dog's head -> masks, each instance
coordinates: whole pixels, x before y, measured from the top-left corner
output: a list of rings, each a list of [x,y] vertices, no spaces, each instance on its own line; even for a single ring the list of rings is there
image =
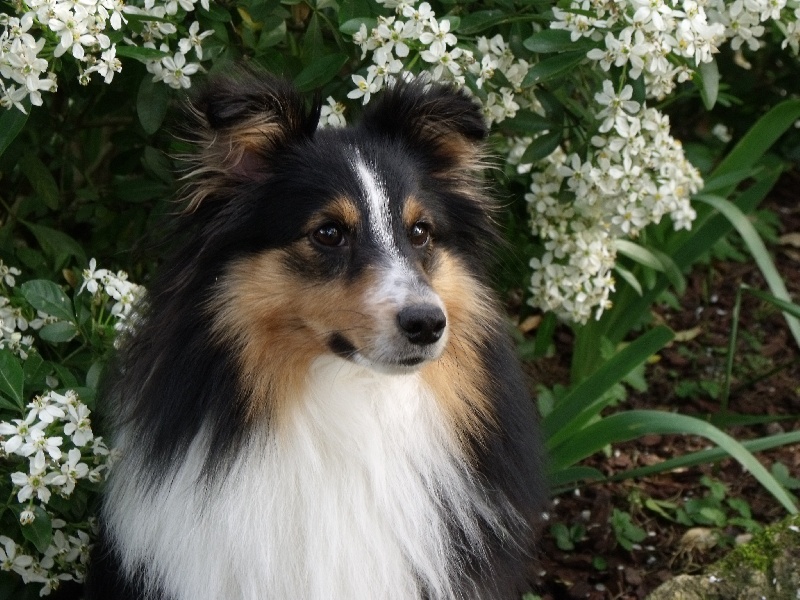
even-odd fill
[[[219,263],[217,279],[206,302],[216,339],[239,353],[241,364],[253,386],[266,365],[284,365],[286,372],[305,373],[304,365],[323,354],[332,354],[382,372],[401,373],[423,368],[452,348],[455,353],[466,330],[479,328],[491,309],[483,283],[487,253],[495,240],[488,201],[480,178],[486,129],[480,110],[465,94],[444,86],[419,83],[398,83],[371,104],[358,125],[342,129],[316,130],[318,110],[306,110],[303,101],[288,84],[265,76],[248,73],[214,79],[192,105],[198,118],[199,149],[187,192],[188,208],[201,222],[203,240],[194,257],[196,264]]]

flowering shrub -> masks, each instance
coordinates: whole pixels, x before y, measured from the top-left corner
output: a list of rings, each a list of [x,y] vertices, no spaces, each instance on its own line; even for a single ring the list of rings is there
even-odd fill
[[[16,575],[22,583],[38,589],[39,595],[48,595],[66,581],[82,582],[87,567],[93,523],[93,500],[111,464],[112,454],[100,435],[94,432],[91,407],[94,402],[99,369],[116,331],[128,324],[134,300],[141,294],[141,288],[127,281],[126,273],[96,269],[94,259],[82,275],[82,283],[71,300],[60,287],[48,280],[33,280],[17,285],[22,270],[0,263],[0,271],[5,274],[0,285],[0,365],[3,375],[0,384],[0,491],[9,500],[0,510],[0,570]]]

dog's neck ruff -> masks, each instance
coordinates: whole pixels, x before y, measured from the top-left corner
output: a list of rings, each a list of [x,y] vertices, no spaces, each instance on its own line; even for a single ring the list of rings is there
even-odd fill
[[[473,597],[462,557],[464,543],[481,555],[482,527],[494,527],[498,519],[484,501],[443,412],[418,373],[384,376],[335,357],[314,362],[303,397],[294,402],[279,429],[255,432],[211,493],[199,485],[208,436],[198,436],[185,456],[153,490],[141,484],[148,475],[139,465],[134,444],[127,448],[112,481],[106,515],[112,537],[126,540],[122,562],[130,576],[144,569],[148,585],[160,587],[171,600],[256,600],[296,598],[315,600],[450,598]]]

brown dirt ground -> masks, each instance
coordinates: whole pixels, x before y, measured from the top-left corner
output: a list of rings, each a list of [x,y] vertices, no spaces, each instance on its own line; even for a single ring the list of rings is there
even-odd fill
[[[703,535],[705,529],[687,534],[688,526],[673,523],[643,506],[643,500],[650,498],[680,503],[685,498],[701,496],[707,489],[700,481],[705,474],[727,485],[727,497],[745,499],[752,511],[752,518],[762,524],[770,524],[785,515],[783,507],[734,461],[728,459],[715,466],[696,467],[636,480],[590,485],[556,498],[548,523],[582,524],[587,532],[571,551],[561,551],[546,530],[536,568],[538,592],[545,600],[581,598],[600,599],[641,599],[674,574],[695,572],[723,556],[730,545],[723,543],[707,549],[694,535]],[[712,395],[724,375],[725,355],[731,331],[731,315],[737,288],[743,282],[761,290],[767,287],[753,263],[716,260],[693,270],[678,310],[664,306],[655,308],[655,317],[689,338],[664,348],[657,363],[648,366],[646,378],[649,386],[646,393],[632,393],[621,408],[660,409],[705,417],[719,412],[720,404]],[[741,440],[800,429],[800,354],[781,314],[767,303],[744,294],[729,409],[741,414],[783,416],[789,419],[748,427],[733,427],[726,431]],[[800,174],[786,175],[764,206],[778,216],[778,239],[771,246],[772,254],[795,302],[800,298],[800,205],[798,198]],[[609,475],[709,447],[707,440],[693,437],[651,435],[615,447],[613,454],[593,457],[585,463]],[[615,508],[629,512],[634,522],[651,534],[635,550],[628,551],[619,546],[607,519]],[[531,364],[535,379],[547,385],[566,382],[568,354],[558,352],[556,357]],[[758,454],[765,467],[781,461],[793,477],[800,477],[800,444]],[[731,525],[721,532],[729,540],[744,530]],[[568,348],[569,333],[558,332],[556,344]],[[608,566],[599,569],[592,565],[596,557],[604,558]]]

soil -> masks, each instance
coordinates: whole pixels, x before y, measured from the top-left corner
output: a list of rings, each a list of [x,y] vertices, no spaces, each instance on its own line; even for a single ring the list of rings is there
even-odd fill
[[[748,528],[731,516],[741,516],[725,502],[733,498],[744,500],[752,513],[752,520],[765,526],[787,515],[783,507],[734,461],[727,459],[718,464],[690,468],[640,479],[589,485],[556,497],[545,528],[537,569],[537,593],[545,600],[585,598],[592,599],[643,599],[660,584],[678,574],[696,572],[722,557]],[[713,260],[696,268],[688,278],[688,288],[676,307],[656,306],[653,316],[681,334],[646,370],[647,392],[631,392],[624,404],[612,410],[645,408],[680,412],[705,418],[721,414],[719,394],[724,375],[727,348],[731,334],[733,306],[740,282],[765,291],[767,287],[753,261]],[[740,441],[800,429],[800,353],[781,313],[762,300],[743,294],[729,408],[733,413],[771,417],[763,424],[724,428]],[[800,205],[797,201],[800,173],[786,175],[763,206],[776,216],[777,237],[770,245],[773,257],[794,301],[800,300]],[[595,456],[585,462],[609,476],[709,447],[709,441],[693,437],[650,435],[615,447],[609,455]],[[687,499],[704,497],[710,493],[703,476],[723,483],[726,489],[722,507],[729,515],[723,527],[673,522],[651,509],[653,499],[682,506]],[[567,383],[569,332],[558,332],[556,342],[560,347],[554,356],[529,365],[538,384]],[[646,531],[648,536],[628,551],[619,544],[608,519],[615,509],[629,513],[633,523]],[[757,454],[767,469],[780,462],[794,478],[800,477],[800,445],[793,445]],[[562,550],[550,531],[554,523],[578,528],[574,549]]]

